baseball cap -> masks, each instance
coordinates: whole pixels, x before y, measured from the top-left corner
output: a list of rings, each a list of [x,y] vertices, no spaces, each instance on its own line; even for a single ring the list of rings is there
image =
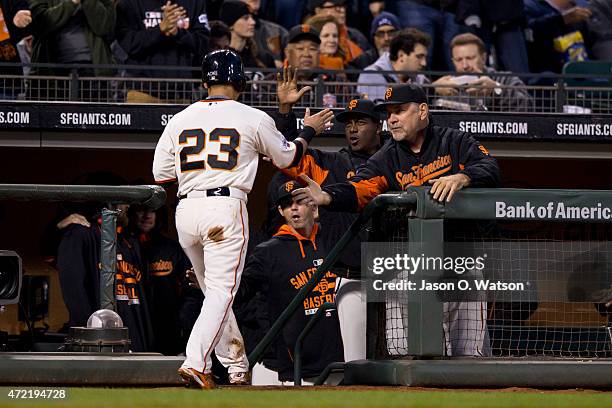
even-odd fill
[[[398,18],[394,14],[387,12],[382,12],[373,19],[371,26],[370,34],[371,38],[374,38],[375,33],[378,28],[382,26],[388,25],[393,27],[398,31],[401,27]]]
[[[321,42],[319,36],[319,32],[315,28],[310,25],[306,24],[300,24],[302,25],[297,25],[291,28],[288,34],[288,43],[294,43],[299,41],[305,39],[313,41],[318,44],[322,43]]]
[[[427,103],[427,97],[422,87],[414,84],[406,84],[386,89],[384,101],[378,104],[375,108],[380,111],[384,110],[387,105],[393,105],[409,103]]]
[[[380,121],[380,115],[376,108],[375,104],[371,100],[363,99],[354,99],[350,101],[345,110],[336,115],[336,120],[340,122],[345,123],[349,121],[350,115],[358,114],[367,116],[371,118],[375,121]]]
[[[233,26],[235,22],[243,16],[248,14],[252,14],[248,6],[245,2],[236,0],[230,0],[224,2],[221,6],[219,14],[219,19],[223,22],[229,27]]]
[[[294,181],[289,181],[282,184],[279,188],[277,197],[276,204],[282,206],[282,203],[291,201],[292,193],[293,191],[302,187],[298,182]]]

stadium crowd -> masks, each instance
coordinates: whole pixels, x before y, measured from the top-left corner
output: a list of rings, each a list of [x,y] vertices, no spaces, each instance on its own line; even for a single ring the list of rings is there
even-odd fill
[[[371,86],[377,84],[412,82],[431,84],[439,100],[439,108],[527,110],[532,104],[526,92],[507,90],[525,85],[518,77],[502,73],[559,73],[567,62],[612,58],[612,6],[608,0],[502,0],[493,2],[480,0],[398,0],[392,1],[348,0],[224,0],[163,1],[145,0],[1,0],[0,5],[0,62],[68,64],[61,67],[0,67],[4,74],[69,75],[71,64],[79,64],[78,74],[82,76],[181,79],[194,77],[194,71],[185,67],[198,67],[207,51],[230,47],[239,53],[253,80],[269,78],[257,69],[279,68],[287,64],[303,69],[328,69],[323,78],[335,81],[358,81],[360,86],[345,100],[334,101],[335,94],[330,94],[324,104],[339,107],[354,97],[379,98],[386,86]],[[134,81],[119,99],[131,102],[191,102],[167,87],[163,90],[139,88]],[[459,74],[428,77],[417,73],[422,70],[455,72]],[[16,85],[13,90],[5,89],[3,97],[10,99],[26,93]],[[91,95],[98,96],[104,92],[100,83],[91,82]],[[40,99],[41,89],[32,83],[29,94]],[[361,75],[347,75],[343,69],[365,70]],[[113,68],[115,64],[142,67],[138,69]],[[304,80],[314,78],[314,74],[305,74]],[[89,63],[105,67],[86,68]]]

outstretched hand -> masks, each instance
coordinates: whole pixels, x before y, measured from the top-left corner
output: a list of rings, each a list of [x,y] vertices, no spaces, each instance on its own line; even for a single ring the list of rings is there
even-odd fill
[[[302,173],[299,177],[306,186],[306,187],[294,190],[292,193],[293,197],[300,203],[311,205],[327,205],[331,202],[331,198],[328,193],[324,192],[321,188],[315,181],[311,179],[306,175]]]
[[[277,72],[277,94],[279,105],[286,106],[290,108],[298,102],[306,92],[312,91],[310,86],[306,86],[298,90],[297,79],[297,70],[290,67],[283,67],[282,74]]]
[[[331,128],[332,124],[332,121],[334,117],[334,113],[329,109],[325,109],[313,115],[310,115],[310,109],[306,107],[304,118],[304,126],[308,126],[312,127],[315,131],[317,135],[321,133],[326,129]]]

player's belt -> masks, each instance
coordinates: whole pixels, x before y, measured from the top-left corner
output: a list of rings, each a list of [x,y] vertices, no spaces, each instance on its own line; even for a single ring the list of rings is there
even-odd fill
[[[243,191],[239,189],[231,187],[221,187],[205,190],[195,190],[185,194],[177,196],[179,200],[187,198],[194,198],[217,197],[230,197],[247,201],[247,194]]]

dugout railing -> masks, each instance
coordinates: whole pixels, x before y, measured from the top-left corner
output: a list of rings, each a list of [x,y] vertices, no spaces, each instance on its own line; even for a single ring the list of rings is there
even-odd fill
[[[444,299],[439,292],[415,292],[368,302],[367,360],[345,364],[345,383],[380,385],[497,386],[560,386],[611,387],[612,383],[609,373],[612,368],[612,267],[608,268],[608,260],[612,258],[612,191],[575,190],[469,189],[459,192],[450,203],[440,204],[431,199],[428,188],[419,187],[400,193],[388,193],[374,200],[342,238],[306,286],[300,292],[249,357],[251,364],[257,362],[265,349],[279,332],[282,326],[327,269],[331,267],[347,242],[368,224],[371,240],[393,250],[402,250],[412,243],[426,242],[431,253],[442,254],[449,251],[448,243],[469,243],[469,250],[486,249],[503,276],[509,272],[533,285],[530,291],[496,298],[488,292],[479,292],[481,297],[457,300],[487,306],[479,323],[486,325],[479,357],[452,356],[449,349],[448,311]],[[366,287],[370,282],[362,276]]]
[[[76,185],[9,184],[0,184],[0,200],[59,202],[75,202],[102,203],[104,207],[101,212],[100,285],[100,309],[106,309],[115,310],[114,283],[116,268],[116,222],[118,211],[113,208],[116,204],[142,204],[155,210],[165,204],[166,192],[162,187],[154,185],[130,186]]]
[[[101,103],[188,104],[206,97],[206,91],[202,88],[199,69],[191,67],[96,65],[31,64],[22,66],[28,71],[35,67],[38,74],[18,75],[3,75],[0,79],[0,100],[51,101],[61,101]],[[556,112],[577,113],[612,113],[612,74],[516,74],[499,72],[490,76],[498,79],[510,76],[520,76],[525,85],[515,86],[501,85],[487,96],[464,92],[471,87],[467,84],[453,86],[460,95],[446,96],[438,94],[435,86],[427,82],[423,84],[430,98],[430,103],[435,109],[465,111],[523,112],[552,113]],[[307,79],[299,81],[300,86],[310,86],[314,89],[301,102],[297,107],[344,107],[350,100],[361,96],[357,85],[370,85],[381,86],[383,95],[386,84],[357,84],[360,70],[311,70],[304,74]],[[276,107],[276,79],[276,69],[246,68],[249,84],[239,100],[257,108]],[[422,75],[431,81],[444,75],[459,75],[454,72],[423,71],[418,73],[404,72],[410,76]],[[113,70],[114,76],[100,76],[82,75],[83,69],[91,73],[91,69]],[[70,72],[66,75],[44,74],[39,72],[59,72]],[[4,63],[0,67],[16,68],[15,64]],[[381,74],[398,74],[394,72],[376,71]],[[155,74],[150,76],[141,74],[148,71]]]

